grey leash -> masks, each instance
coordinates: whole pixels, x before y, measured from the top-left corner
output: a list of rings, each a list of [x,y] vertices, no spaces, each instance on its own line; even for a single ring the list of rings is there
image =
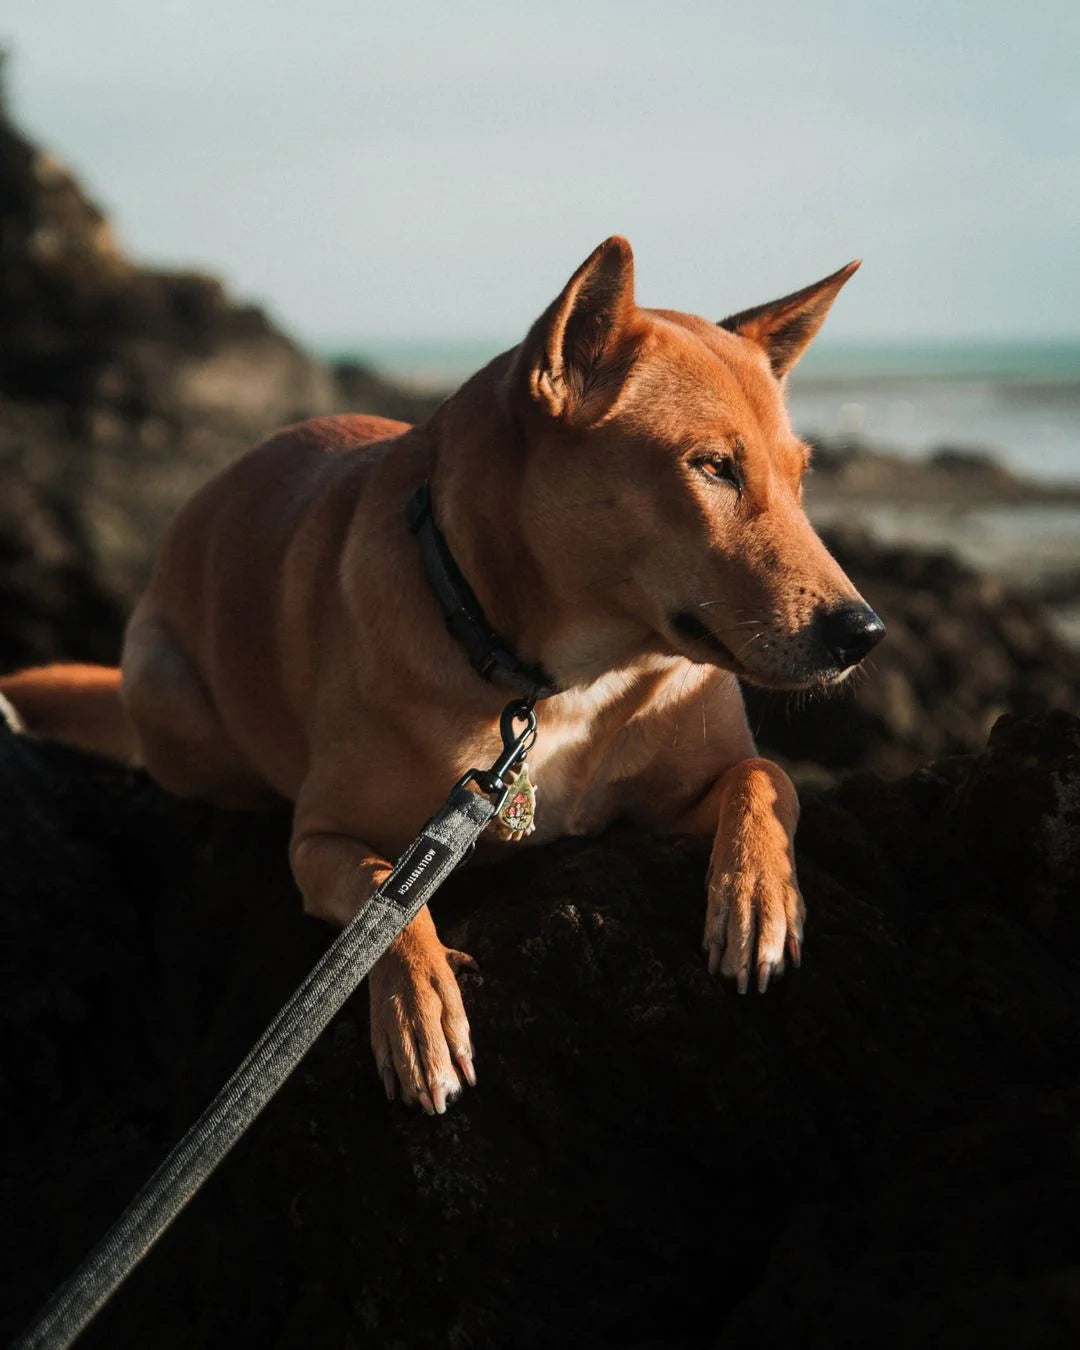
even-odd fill
[[[59,1350],[70,1345],[187,1204],[289,1076],[325,1027],[396,937],[472,849],[481,832],[501,808],[506,795],[505,775],[523,761],[536,736],[536,718],[529,703],[512,703],[502,715],[503,753],[490,770],[468,772],[364,907],[341,932],[196,1123],[178,1143],[115,1224],[72,1276],[59,1288],[31,1326],[13,1344],[13,1350]],[[526,730],[517,734],[514,722],[525,721]],[[484,796],[468,789],[473,782]]]

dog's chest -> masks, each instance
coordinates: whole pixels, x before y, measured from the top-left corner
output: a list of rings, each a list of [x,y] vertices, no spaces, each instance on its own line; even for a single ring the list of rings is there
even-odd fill
[[[558,707],[538,709],[538,737],[528,759],[528,773],[536,789],[536,827],[528,842],[538,843],[568,835],[594,834],[604,829],[620,815],[623,799],[622,787],[642,766],[650,754],[647,740],[636,726],[623,689],[614,681],[601,681],[586,691],[560,696]]]
[[[596,750],[585,727],[560,729],[535,747],[528,764],[528,772],[536,791],[535,832],[529,836],[529,842],[539,843],[567,835],[596,833],[610,823],[616,813],[614,794],[607,783],[595,778]]]

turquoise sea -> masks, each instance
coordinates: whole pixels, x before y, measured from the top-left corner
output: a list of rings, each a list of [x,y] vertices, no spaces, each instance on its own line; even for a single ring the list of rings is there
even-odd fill
[[[789,400],[797,430],[804,435],[855,436],[900,453],[921,456],[943,446],[984,450],[995,454],[1021,474],[1047,480],[1080,481],[1080,341],[819,342],[790,377]],[[389,342],[367,341],[332,350],[334,356],[353,356],[400,380],[427,388],[450,389],[512,342]]]

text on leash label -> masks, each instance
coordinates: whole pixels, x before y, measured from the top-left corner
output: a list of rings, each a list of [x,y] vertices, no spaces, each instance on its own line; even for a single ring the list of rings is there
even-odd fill
[[[391,877],[386,884],[384,891],[388,898],[404,903],[410,900],[417,886],[441,868],[442,864],[451,857],[451,850],[444,844],[427,836],[421,835],[398,862]]]

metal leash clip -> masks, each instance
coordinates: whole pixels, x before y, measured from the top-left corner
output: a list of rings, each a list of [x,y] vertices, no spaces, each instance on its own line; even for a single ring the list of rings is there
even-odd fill
[[[472,782],[486,795],[496,798],[496,813],[502,810],[511,786],[506,780],[507,775],[523,763],[536,738],[537,722],[533,700],[512,701],[504,708],[500,718],[500,732],[503,743],[502,753],[488,770],[471,769],[456,783],[456,789],[465,788]],[[516,723],[526,723],[523,731],[516,731]]]

